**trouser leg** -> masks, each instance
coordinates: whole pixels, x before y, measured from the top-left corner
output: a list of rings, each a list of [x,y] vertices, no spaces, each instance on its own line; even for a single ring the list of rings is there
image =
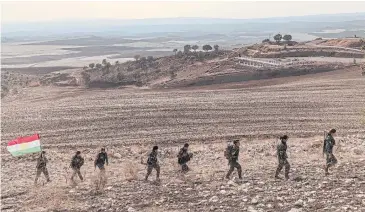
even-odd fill
[[[104,187],[106,185],[107,181],[106,172],[104,167],[103,166],[100,170],[101,181],[101,185]]]
[[[331,153],[327,153],[326,156],[326,164],[325,173],[328,174],[328,172],[329,168],[336,164],[337,164],[337,160],[335,156]]]
[[[70,179],[72,180],[70,181],[74,181],[74,178],[76,174],[76,169],[73,169],[73,171]]]
[[[145,177],[145,180],[147,180],[153,169],[153,166],[149,165],[147,167],[147,173]]]
[[[80,169],[77,169],[77,173],[81,181],[83,181],[83,177],[81,173]]]
[[[237,170],[239,178],[240,179],[242,179],[242,170],[241,165],[237,162],[235,162],[234,166]]]
[[[230,168],[226,176],[227,180],[228,179],[234,170],[234,166],[233,162],[230,162]]]
[[[158,164],[155,166],[156,172],[156,179],[159,179],[160,173],[160,166]]]
[[[336,165],[337,163],[338,162],[336,157],[332,154],[331,153],[332,159],[332,165]]]
[[[330,165],[329,164],[329,159],[327,154],[325,169],[325,172],[326,176],[329,172],[328,173]]]
[[[182,171],[185,172],[189,171],[189,168],[187,164],[185,163],[181,165],[182,167]]]
[[[330,166],[333,166],[337,164],[337,159],[334,154],[331,154],[330,157]]]
[[[42,172],[42,169],[38,168],[37,169],[36,174],[35,183],[37,183],[38,179],[40,176]]]
[[[281,172],[281,171],[283,167],[283,164],[280,160],[278,166],[278,168],[277,166],[275,177],[278,177],[280,172]]]
[[[43,173],[45,176],[47,180],[47,182],[51,182],[50,181],[49,175],[47,167],[44,167],[42,171],[43,171]]]
[[[285,163],[285,178],[288,179],[289,179],[290,164],[289,164],[287,160]]]

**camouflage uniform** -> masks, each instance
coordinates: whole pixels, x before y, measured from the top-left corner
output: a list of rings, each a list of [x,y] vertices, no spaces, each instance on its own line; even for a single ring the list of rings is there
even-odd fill
[[[39,158],[38,159],[36,168],[37,168],[36,174],[35,183],[37,183],[37,181],[41,174],[42,173],[44,174],[47,180],[47,182],[50,182],[49,174],[47,169],[46,165],[48,161],[44,154],[41,154]]]
[[[77,173],[78,177],[79,175],[80,181],[81,179],[83,182],[83,178],[80,171],[81,166],[84,164],[84,160],[80,155],[77,155],[73,156],[71,163],[71,167],[73,170],[73,172],[71,176],[71,180],[73,181],[73,179]]]
[[[108,157],[106,152],[105,151],[101,151],[97,156],[94,163],[95,167],[97,166],[100,170],[99,176],[97,181],[96,182],[96,189],[99,190],[105,187],[106,183],[107,183],[107,179],[105,171],[105,166],[104,168],[105,162],[108,166]]]
[[[100,152],[97,156],[97,157],[94,164],[102,171],[105,171],[105,166],[104,168],[105,162],[108,166],[108,157],[106,152]]]
[[[227,180],[228,179],[234,170],[234,168],[236,168],[238,172],[239,179],[242,179],[242,171],[241,166],[238,162],[239,152],[239,147],[235,145],[233,145],[232,149],[229,156],[229,164],[230,168],[226,176]]]
[[[337,160],[335,156],[333,154],[333,148],[335,144],[335,141],[332,135],[328,133],[325,139],[324,152],[326,155],[326,166],[325,171],[327,175],[328,173],[328,169],[332,166],[336,164],[337,164]]]
[[[156,179],[159,179],[160,172],[160,168],[157,157],[157,149],[156,151],[152,151],[149,156],[147,162],[147,173],[145,179],[146,181],[148,178],[148,177],[151,173],[154,168],[156,171]]]
[[[193,155],[188,153],[187,148],[183,147],[184,148],[181,148],[178,154],[178,162],[181,166],[182,167],[182,171],[185,172],[189,171],[189,167],[188,167],[187,163],[191,158],[192,156]]]
[[[290,165],[288,161],[287,160],[288,157],[286,153],[287,148],[287,144],[283,142],[277,146],[278,163],[279,162],[276,172],[275,177],[278,178],[278,176],[283,167],[285,167],[285,178],[288,179],[289,179],[289,175]]]

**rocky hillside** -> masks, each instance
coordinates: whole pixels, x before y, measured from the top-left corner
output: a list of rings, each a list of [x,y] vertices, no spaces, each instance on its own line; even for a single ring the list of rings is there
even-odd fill
[[[24,211],[29,212],[61,211],[82,212],[112,211],[173,212],[200,211],[303,212],[339,212],[346,211],[361,212],[365,210],[365,162],[364,158],[365,146],[364,110],[365,100],[365,78],[360,78],[358,70],[346,70],[269,80],[260,80],[261,86],[221,89],[217,86],[208,88],[159,90],[119,89],[90,89],[50,87],[32,88],[32,92],[25,92],[2,100],[1,117],[2,138],[1,153],[1,211],[10,212]],[[30,135],[36,132],[41,134],[43,148],[47,151],[49,162],[47,166],[52,180],[50,184],[45,183],[44,175],[40,178],[38,186],[34,186],[36,156],[12,157],[6,149],[7,142],[19,136]],[[243,169],[243,181],[239,181],[235,171],[230,180],[222,179],[229,168],[223,154],[227,139],[241,138],[241,148],[239,160]],[[289,134],[288,153],[291,169],[290,180],[277,180],[273,178],[277,164],[275,148],[278,135]],[[334,127],[338,130],[334,152],[339,162],[337,166],[330,170],[331,175],[325,177],[323,167],[325,159],[322,153],[323,131]],[[92,164],[99,147],[106,147],[110,157],[107,173],[108,180],[103,192],[95,192],[95,180],[98,172]],[[161,183],[155,182],[155,171],[147,182],[143,181],[146,170],[145,162],[147,154],[156,143],[160,147]],[[69,179],[71,172],[69,168],[71,158],[78,149],[86,160],[82,170],[85,181],[76,180],[77,186],[71,185]],[[191,170],[187,175],[181,175],[176,158],[177,151],[186,142],[190,142],[190,151],[195,155],[189,163]]]
[[[2,71],[1,74],[1,99],[9,94],[16,94],[21,90],[24,88],[28,87],[32,87],[39,86],[38,77],[33,75],[22,74],[14,72]]]
[[[44,86],[83,86],[81,80],[81,76],[80,74],[81,70],[75,69],[70,69],[72,70],[67,70],[55,72],[43,75],[27,74],[10,71],[5,71],[1,73],[1,99],[8,95],[15,95],[21,92],[27,88],[33,87]]]
[[[13,182],[10,184],[2,184],[2,194],[1,207],[2,211],[126,211],[130,212],[143,211],[149,212],[154,211],[230,211],[269,212],[281,211],[285,212],[324,211],[340,212],[345,211],[365,211],[365,161],[363,157],[364,151],[364,137],[360,135],[337,137],[338,145],[334,151],[340,163],[331,170],[331,175],[325,177],[323,167],[325,159],[321,153],[321,138],[291,139],[288,143],[289,161],[291,165],[290,180],[277,180],[273,177],[277,163],[275,153],[276,140],[242,140],[240,160],[243,169],[244,181],[237,180],[237,172],[233,173],[231,181],[223,179],[228,169],[227,162],[223,156],[224,141],[204,144],[193,143],[190,147],[195,156],[189,164],[192,170],[186,175],[180,174],[176,159],[177,147],[169,146],[164,146],[160,152],[161,176],[161,182],[154,182],[155,172],[150,176],[149,182],[144,182],[145,166],[139,163],[141,159],[145,161],[149,148],[133,146],[124,148],[112,147],[108,149],[110,157],[110,164],[107,168],[108,182],[103,192],[96,193],[94,182],[97,174],[92,166],[93,150],[87,148],[83,148],[83,154],[86,159],[82,172],[86,179],[83,183],[77,180],[77,187],[72,187],[66,179],[71,171],[66,169],[73,151],[62,149],[49,150],[49,169],[53,182],[43,185],[44,181],[43,176],[37,188],[31,185],[34,173],[30,171],[34,166],[35,158],[27,157],[16,160],[10,157],[2,156],[2,182]],[[10,168],[16,166],[16,170]]]
[[[314,61],[300,62],[294,62],[286,65],[287,61],[278,59],[277,61],[282,61],[283,65],[277,66],[270,65],[263,61],[248,63],[243,59],[236,58],[235,55],[239,56],[239,53],[225,52],[217,53],[204,53],[204,57],[200,58],[192,54],[183,55],[179,57],[172,56],[148,60],[142,60],[107,66],[102,66],[99,68],[86,69],[81,74],[82,80],[87,87],[115,87],[135,85],[140,87],[145,86],[152,88],[181,87],[186,87],[200,85],[216,84],[273,78],[287,76],[292,76],[329,71],[343,68],[350,65],[337,62]],[[269,53],[278,56],[284,53]]]
[[[270,43],[257,44],[250,46],[237,49],[234,49],[232,56],[238,56],[239,54],[257,58],[275,58],[298,57],[327,57],[350,58],[364,58],[365,52],[360,50],[360,48],[356,49],[349,48],[343,47],[346,41],[342,41],[336,40],[333,41],[329,40],[320,40],[306,43],[299,43],[291,46],[287,45],[278,45]],[[357,41],[357,44],[363,43],[362,39],[361,41]]]
[[[365,39],[363,38],[345,38],[341,39],[331,39],[325,40],[323,39],[315,41],[316,44],[324,45],[329,46],[334,46],[350,48],[361,48],[365,46]]]
[[[195,85],[215,84],[253,80],[254,79],[262,79],[327,71],[343,68],[349,65],[335,61],[316,61],[301,63],[295,63],[287,62],[281,66],[269,65],[265,59],[269,59],[277,61],[285,60],[285,58],[318,58],[322,57],[349,58],[364,58],[364,52],[358,49],[345,48],[340,45],[324,46],[317,43],[311,43],[283,42],[277,43],[268,41],[261,44],[257,44],[229,51],[190,52],[186,53],[179,52],[174,56],[160,57],[162,58],[144,57],[140,58],[136,61],[113,65],[104,60],[102,64],[93,65],[89,68],[85,67],[85,69],[82,73],[83,82],[89,87],[103,87],[126,86],[132,85],[141,86],[146,86],[154,88],[173,87],[183,87]],[[264,60],[253,62],[249,60],[245,61],[237,60],[241,57],[258,58]]]
[[[219,61],[226,57],[227,53],[226,51],[221,51],[217,52],[213,51],[214,52],[192,52],[188,54],[178,54],[175,56],[168,56],[159,58],[147,57],[148,58],[142,57],[136,61],[132,61],[120,64],[118,63],[111,65],[106,61],[102,64],[98,64],[92,68],[87,68],[82,73],[83,82],[89,87],[102,87],[125,86],[131,85],[142,86],[150,86],[156,84],[163,84],[163,82],[178,78],[179,73],[190,70],[192,71],[195,69],[206,65],[205,69],[208,70],[212,67],[209,63],[216,60]],[[200,70],[196,70],[197,76]]]
[[[106,59],[97,64],[93,63],[81,69],[72,69],[37,75],[27,76],[10,72],[2,75],[2,97],[17,92],[19,88],[30,86],[77,86],[92,88],[101,88],[135,86],[140,87],[153,88],[183,87],[238,82],[274,78],[286,76],[292,76],[329,71],[359,64],[351,61],[343,62],[336,60],[329,61],[318,59],[323,57],[344,59],[363,58],[365,52],[358,49],[343,47],[360,45],[364,42],[360,39],[347,41],[338,39],[336,40],[316,40],[308,43],[286,42],[266,42],[232,50],[217,50],[203,52],[199,51],[176,52],[176,55],[157,58],[151,56],[138,58],[134,61],[110,64]]]

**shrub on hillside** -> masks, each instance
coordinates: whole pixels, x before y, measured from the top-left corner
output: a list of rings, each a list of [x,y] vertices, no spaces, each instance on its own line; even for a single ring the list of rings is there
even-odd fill
[[[287,41],[291,41],[292,40],[292,36],[288,34],[289,35],[284,35],[283,38],[283,40]]]
[[[179,57],[179,58],[183,57],[183,52],[182,51],[178,51],[177,53],[177,57]]]
[[[81,75],[85,85],[88,85],[90,83],[91,79],[91,78],[90,74],[84,71],[80,73],[82,74]]]
[[[117,75],[117,79],[119,82],[123,80],[125,77],[123,73],[118,73]]]
[[[138,167],[136,163],[131,161],[126,161],[124,165],[123,163],[123,168],[122,168],[124,175],[125,180],[129,181],[133,180],[137,180],[138,178],[138,171],[137,167]]]
[[[102,61],[102,65],[104,65],[104,66],[108,63],[106,59],[103,59]]]
[[[191,48],[191,46],[189,45],[185,45],[184,48],[184,53],[186,54],[190,52]]]
[[[204,51],[208,51],[212,50],[212,47],[209,45],[204,45],[203,48]]]
[[[282,35],[281,34],[277,34],[274,36],[274,40],[278,43],[282,40]]]
[[[199,52],[198,54],[198,58],[200,61],[204,60],[206,53],[202,52]]]
[[[140,55],[135,55],[134,58],[137,62],[138,61],[140,57]]]
[[[138,60],[142,63],[144,63],[148,60],[147,59],[146,57],[142,57]]]
[[[195,53],[196,51],[199,47],[198,45],[194,45],[191,47],[194,51]]]
[[[147,59],[148,62],[153,62],[154,59],[153,56],[148,56]]]
[[[142,81],[138,81],[134,84],[138,87],[142,87],[143,86],[143,82]]]
[[[170,75],[171,79],[175,79],[177,75],[175,71],[171,70],[170,73]]]
[[[217,53],[219,50],[219,45],[214,45],[214,49]]]

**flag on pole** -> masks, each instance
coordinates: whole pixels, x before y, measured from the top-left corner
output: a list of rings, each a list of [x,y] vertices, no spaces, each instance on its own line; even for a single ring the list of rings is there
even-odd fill
[[[41,150],[40,139],[39,134],[34,134],[34,135],[26,137],[21,137],[16,139],[9,142],[8,141],[7,150],[14,156],[18,156],[27,154],[32,153],[40,152]]]

